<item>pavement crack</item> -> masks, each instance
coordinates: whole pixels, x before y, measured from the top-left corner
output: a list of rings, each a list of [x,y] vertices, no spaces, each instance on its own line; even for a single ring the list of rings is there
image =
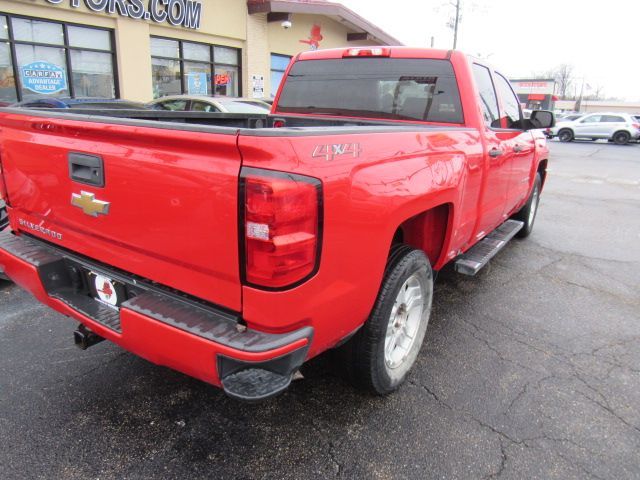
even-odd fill
[[[608,402],[602,403],[595,399],[590,397],[582,392],[578,391],[579,394],[589,401],[593,403],[610,414],[612,416],[628,427],[634,430],[638,433],[640,433],[640,427],[637,426],[631,423],[618,414],[613,408],[608,405]]]
[[[502,439],[500,437],[499,441],[501,458],[500,463],[497,470],[484,477],[486,480],[499,478],[501,476],[505,469],[508,459],[505,446]]]

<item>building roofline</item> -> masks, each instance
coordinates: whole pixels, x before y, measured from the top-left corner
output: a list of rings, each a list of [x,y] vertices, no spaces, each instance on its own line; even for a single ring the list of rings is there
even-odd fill
[[[350,9],[341,4],[320,0],[248,0],[247,5],[249,14],[263,13],[280,13],[305,14],[331,16],[339,17],[356,27],[371,35],[377,40],[386,45],[403,45],[400,41]]]
[[[517,82],[515,81],[522,82],[537,82],[535,81],[542,82],[555,82],[556,80],[552,78],[537,78],[533,79],[529,78],[514,78],[509,80],[512,82]]]

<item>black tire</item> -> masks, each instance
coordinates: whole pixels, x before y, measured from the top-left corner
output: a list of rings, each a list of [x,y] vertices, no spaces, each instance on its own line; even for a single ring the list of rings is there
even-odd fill
[[[388,259],[383,281],[375,304],[369,318],[363,326],[343,348],[343,356],[346,360],[350,378],[357,387],[374,394],[383,395],[393,392],[403,383],[410,369],[415,362],[424,339],[429,319],[433,294],[433,275],[429,261],[423,252],[404,245],[398,245],[393,247]],[[391,351],[395,352],[400,345],[393,339],[393,346],[386,342],[389,331],[403,331],[409,323],[409,313],[406,312],[405,326],[396,328],[399,311],[405,304],[396,306],[401,288],[408,289],[408,282],[414,282],[414,288],[418,288],[422,296],[422,309],[418,315],[414,316],[415,333],[405,356],[400,359],[398,366],[390,366],[385,353],[385,347],[392,346]],[[396,314],[392,317],[394,306]]]
[[[527,203],[512,217],[525,223],[523,227],[516,235],[521,238],[525,238],[531,235],[537,214],[539,203],[542,181],[539,173],[537,173],[535,179],[533,188]]]
[[[574,134],[572,130],[568,129],[563,129],[558,132],[558,139],[562,142],[570,142],[574,140]]]
[[[624,131],[618,131],[620,132],[616,132],[613,136],[613,141],[618,145],[624,145],[628,144],[631,138],[630,134],[628,132]]]

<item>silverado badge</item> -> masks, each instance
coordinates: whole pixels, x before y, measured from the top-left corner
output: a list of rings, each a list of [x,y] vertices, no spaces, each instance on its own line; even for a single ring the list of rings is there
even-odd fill
[[[100,214],[106,216],[109,212],[110,203],[108,202],[97,200],[95,198],[95,194],[81,190],[80,194],[72,193],[71,204],[83,210],[84,213],[91,216],[96,217]]]

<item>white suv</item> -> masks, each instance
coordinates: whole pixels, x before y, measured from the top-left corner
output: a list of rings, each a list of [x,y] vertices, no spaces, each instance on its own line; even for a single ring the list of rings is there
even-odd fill
[[[569,142],[577,138],[594,140],[601,139],[607,139],[621,145],[626,144],[630,141],[640,139],[640,122],[630,114],[622,113],[594,113],[587,114],[573,121],[564,121],[560,120],[553,128],[545,130],[545,134],[549,137],[557,136],[560,141]]]

